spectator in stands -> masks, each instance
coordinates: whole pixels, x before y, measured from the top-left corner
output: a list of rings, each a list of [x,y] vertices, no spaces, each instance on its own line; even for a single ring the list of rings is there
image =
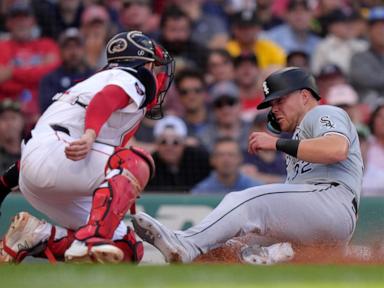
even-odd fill
[[[294,67],[299,67],[308,70],[310,70],[310,63],[309,54],[303,51],[299,50],[293,50],[295,51],[291,51],[287,56],[287,67],[293,66]]]
[[[60,54],[59,49],[55,42],[47,38],[36,38],[34,31],[35,20],[30,6],[23,4],[15,4],[9,7],[7,15],[6,24],[11,37],[7,40],[0,40],[0,100],[8,97],[21,102],[23,112],[25,112],[28,130],[31,128],[39,116],[38,89],[40,80],[48,73],[57,68],[60,63]]]
[[[285,50],[286,54],[298,50],[306,52],[310,56],[321,39],[317,36],[311,33],[311,28],[312,12],[307,1],[305,0],[290,0],[288,3],[287,10],[285,17],[286,23],[276,27],[270,30],[264,34],[264,37],[276,43]]]
[[[103,6],[97,5],[89,5],[84,11],[81,18],[81,31],[84,36],[85,59],[88,66],[94,69],[99,69],[105,66],[107,63],[105,48],[105,46],[110,37],[113,33],[109,15],[107,11]]]
[[[24,126],[24,119],[21,113],[20,104],[8,98],[0,101],[0,174],[2,175],[9,166],[19,160],[21,156],[21,142]]]
[[[191,39],[200,45],[211,48],[224,48],[228,38],[227,24],[219,17],[213,14],[207,14],[203,9],[203,5],[206,0],[196,0],[192,1],[188,0],[174,0],[173,3],[189,16],[192,22],[191,31]]]
[[[231,56],[227,50],[223,49],[214,49],[209,52],[207,59],[206,72],[206,80],[209,86],[211,86],[221,81],[230,81],[234,80],[234,65],[233,60]]]
[[[252,122],[257,112],[256,106],[263,101],[264,97],[262,90],[261,79],[259,79],[260,75],[257,58],[253,53],[243,53],[238,56],[234,59],[235,67],[235,75],[236,83],[239,89],[239,94],[241,109],[241,120],[248,122]]]
[[[384,195],[384,126],[384,104],[381,104],[374,110],[371,116],[370,122],[371,136],[368,141],[368,147],[366,157],[365,170],[363,178],[363,183],[362,190],[365,196],[373,196]]]
[[[333,64],[325,64],[321,69],[319,74],[317,75],[316,80],[319,89],[320,95],[326,95],[331,87],[338,84],[345,84],[348,82],[347,78],[342,71],[337,65]]]
[[[260,68],[265,68],[271,65],[285,65],[286,61],[286,56],[283,49],[276,44],[268,40],[262,39],[258,39],[258,36],[261,31],[261,27],[256,15],[254,12],[248,10],[234,14],[231,20],[233,37],[227,44],[226,48],[233,57],[235,57],[243,53],[254,53],[258,59]]]
[[[346,7],[347,1],[322,0],[318,0],[316,4],[317,4],[314,11],[314,14],[316,18],[316,30],[317,34],[323,38],[328,34],[328,15],[334,11],[339,9],[343,9]]]
[[[176,75],[175,82],[176,89],[183,107],[184,112],[182,117],[187,127],[187,133],[188,137],[187,142],[189,144],[199,145],[199,141],[197,135],[207,126],[209,114],[207,107],[208,99],[207,91],[203,76],[203,74],[197,70],[185,69],[182,70]]]
[[[330,64],[335,64],[342,70],[345,75],[349,76],[350,72],[350,62],[353,55],[358,52],[364,51],[367,47],[368,43],[364,40],[356,39],[353,29],[353,22],[359,16],[351,10],[339,10],[335,10],[328,15],[328,29],[329,33],[327,35],[317,46],[312,56],[311,70],[315,75],[319,73],[323,66]]]
[[[269,30],[283,23],[283,20],[275,14],[272,8],[274,1],[266,0],[256,0],[256,10],[255,10],[257,18],[258,18],[260,23],[263,30]],[[249,1],[247,2],[251,2],[253,1]]]
[[[355,54],[352,58],[351,63],[351,71],[350,75],[352,84],[358,92],[363,102],[370,104],[370,106],[374,106],[378,98],[384,98],[384,6],[371,8],[368,18],[369,24],[369,30],[370,48],[366,51]]]
[[[358,104],[359,98],[357,93],[350,84],[337,84],[332,86],[331,86],[327,94],[324,95],[325,101],[327,104],[337,106],[345,110],[348,114],[352,121],[356,125],[361,125],[362,121],[362,112]]]
[[[156,169],[154,177],[150,181],[146,188],[147,191],[160,192],[180,192],[187,193],[197,183],[209,175],[211,168],[209,162],[209,154],[205,151],[195,147],[190,147],[185,144],[187,133],[187,129],[183,121],[179,118],[175,116],[167,116],[155,123],[154,133],[156,145],[156,152],[152,154],[155,163]]]
[[[123,4],[120,10],[119,16],[122,31],[135,30],[141,31],[152,38],[157,38],[159,32],[158,29],[160,21],[159,15],[155,14],[153,10],[153,4],[152,0],[122,0]]]
[[[84,60],[84,39],[77,28],[70,28],[63,32],[58,41],[60,47],[62,63],[57,69],[43,78],[40,84],[39,94],[40,112],[44,112],[48,106],[52,103],[52,98],[56,93],[63,92],[73,85],[77,82],[89,77],[95,71],[88,67]]]
[[[56,1],[42,0],[32,0],[33,10],[34,10],[39,27],[41,28],[42,36],[52,38],[57,40],[60,34],[67,29],[73,27],[80,28],[81,20],[81,16],[83,12],[83,5],[81,0],[60,0]]]
[[[240,144],[242,150],[247,150],[248,135],[249,129],[249,124],[241,119],[241,108],[238,87],[232,82],[221,82],[212,87],[210,95],[211,97],[211,106],[213,114],[208,124],[201,132],[198,136],[201,142],[206,149],[211,152],[213,149],[215,141],[219,138],[224,137],[230,137],[236,139]]]
[[[186,67],[201,69],[203,67],[205,67],[207,54],[207,49],[192,40],[192,24],[187,14],[175,6],[169,6],[164,12],[161,19],[161,33],[159,41],[176,60],[176,70]]]
[[[261,185],[261,182],[257,181],[254,179],[243,174],[240,170],[243,158],[242,157],[242,152],[237,141],[231,138],[220,138],[216,140],[213,151],[210,158],[210,162],[213,168],[213,170],[210,175],[191,189],[192,194],[223,194],[235,191],[240,191],[255,186]]]
[[[242,172],[251,177],[259,181],[261,181],[267,184],[276,183],[281,183],[285,179],[286,173],[286,168],[284,154],[279,151],[274,151],[260,151],[254,155],[249,154],[247,151],[243,152],[244,159],[243,164],[241,168]],[[255,116],[250,131],[266,131],[267,123],[267,113],[263,112]]]

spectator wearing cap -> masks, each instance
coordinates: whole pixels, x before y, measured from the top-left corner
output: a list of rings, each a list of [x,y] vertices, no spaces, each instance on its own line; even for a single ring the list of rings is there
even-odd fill
[[[286,62],[286,56],[284,50],[279,46],[273,42],[265,39],[257,39],[261,31],[261,26],[254,11],[246,11],[242,11],[234,14],[231,20],[231,25],[233,38],[228,41],[226,48],[233,57],[238,56],[243,53],[253,53],[257,56],[260,68],[263,69],[272,65],[285,66]]]
[[[242,173],[240,169],[243,159],[241,150],[238,142],[231,138],[218,138],[216,141],[210,157],[210,162],[213,168],[213,170],[208,177],[203,180],[196,185],[191,190],[192,194],[225,194],[234,191],[240,191],[252,187],[261,185],[261,182],[254,179]]]
[[[39,116],[38,89],[40,80],[47,74],[56,68],[60,65],[60,54],[59,49],[55,42],[47,38],[36,38],[34,33],[35,19],[31,7],[27,5],[16,2],[16,4],[10,6],[7,12],[6,25],[10,35],[9,39],[0,41],[0,100],[8,97],[16,101],[21,101],[22,109],[25,113],[28,129],[32,128]]]
[[[352,84],[358,92],[363,102],[367,103],[373,108],[378,99],[383,99],[384,95],[384,6],[379,6],[371,9],[368,15],[370,48],[365,51],[356,54],[352,57],[350,78]]]
[[[105,48],[106,43],[114,32],[113,29],[108,12],[104,6],[98,5],[94,5],[92,4],[85,9],[82,15],[81,20],[81,25],[80,30],[84,37],[85,59],[88,65],[93,69],[100,69],[104,67],[107,63]]]
[[[191,35],[192,40],[202,46],[210,48],[224,48],[225,44],[228,40],[228,32],[227,26],[223,19],[216,15],[212,13],[209,14],[204,11],[203,3],[204,4],[209,1],[201,0],[196,0],[192,1],[188,0],[178,0],[173,3],[178,7],[185,13],[186,13],[191,20],[192,24],[192,28]]]
[[[359,98],[357,93],[350,84],[338,84],[330,87],[330,88],[327,94],[325,94],[325,101],[327,104],[339,107],[346,111],[352,121],[355,125],[359,125],[362,121],[362,112],[358,106]]]
[[[313,19],[313,14],[306,0],[290,0],[287,7],[287,11],[284,16],[286,23],[276,27],[266,32],[263,36],[276,43],[285,50],[287,54],[298,50],[303,51],[309,55],[313,52],[320,40],[320,38],[311,32],[311,22]]]
[[[292,50],[287,56],[287,67],[297,67],[302,68],[309,71],[310,69],[310,58],[309,54],[301,50]]]
[[[328,34],[317,46],[312,57],[311,69],[314,74],[318,74],[323,66],[330,64],[335,64],[340,67],[344,74],[348,77],[351,71],[350,66],[350,62],[353,55],[367,49],[368,43],[364,40],[355,38],[355,34],[353,32],[353,22],[360,16],[352,10],[339,9],[332,12],[328,15]]]
[[[23,116],[21,112],[21,108],[19,103],[9,98],[7,98],[0,101],[0,174],[3,174],[9,166],[19,160],[21,156],[21,141],[23,133],[24,125],[24,120]]]
[[[52,102],[52,97],[57,93],[63,92],[78,82],[91,76],[94,72],[94,70],[90,69],[84,60],[84,41],[83,37],[77,28],[70,28],[61,34],[58,42],[60,47],[62,63],[58,68],[44,77],[40,82],[39,95],[40,112],[43,113]]]
[[[319,89],[320,95],[326,95],[331,87],[338,84],[346,84],[348,81],[347,77],[344,74],[341,69],[341,68],[334,64],[326,64],[321,68],[320,72],[316,76],[316,80]]]
[[[224,81],[234,81],[234,65],[233,60],[231,56],[227,50],[223,49],[213,49],[210,50],[207,58],[206,73],[205,77],[209,87],[219,82]]]
[[[379,104],[373,112],[370,119],[369,124],[371,132],[371,135],[368,140],[368,147],[366,153],[366,158],[365,169],[363,177],[362,190],[364,196],[383,196],[384,194],[384,124],[384,104]]]
[[[241,119],[241,107],[238,87],[232,82],[220,82],[212,87],[210,91],[211,107],[213,113],[208,124],[198,135],[199,139],[206,149],[210,152],[213,150],[214,144],[217,139],[223,137],[230,137],[239,141],[241,149],[245,151],[247,147],[249,124]]]
[[[154,13],[153,8],[153,0],[122,0],[122,7],[119,12],[120,30],[123,31],[136,30],[140,31],[144,33],[152,38],[157,38],[159,33],[160,16]]]
[[[285,158],[284,154],[279,151],[265,150],[259,152],[255,155],[250,155],[247,151],[243,151],[243,158],[244,156],[243,164],[241,168],[242,172],[250,177],[263,182],[267,184],[277,183],[281,183],[285,179],[286,175],[286,171]],[[250,132],[255,131],[267,131],[267,116],[268,112],[263,112],[256,115],[253,120]]]
[[[257,112],[256,106],[262,102],[264,98],[261,86],[260,72],[258,66],[258,62],[256,56],[252,53],[247,54],[243,53],[238,56],[234,59],[235,67],[235,77],[236,83],[239,89],[239,96],[241,108],[241,119],[247,122],[251,122],[255,116]]]
[[[170,115],[156,122],[154,129],[154,134],[156,146],[156,151],[152,154],[156,168],[155,174],[146,187],[146,191],[175,193],[177,192],[188,193],[193,186],[209,175],[211,168],[209,162],[209,156],[207,152],[198,148],[185,145],[187,134],[187,129],[185,123],[178,117]]]
[[[49,37],[58,40],[58,38],[61,34],[63,32],[69,28],[80,28],[81,21],[81,17],[84,8],[81,0],[59,0],[55,1],[39,0],[33,0],[31,1],[33,8],[38,24],[44,37]]]

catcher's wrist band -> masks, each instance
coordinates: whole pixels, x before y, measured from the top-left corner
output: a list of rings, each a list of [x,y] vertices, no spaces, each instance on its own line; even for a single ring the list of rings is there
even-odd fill
[[[285,139],[281,139],[281,138],[277,140],[276,145],[276,150],[284,152],[294,157],[297,157],[298,149],[300,141],[301,140]]]

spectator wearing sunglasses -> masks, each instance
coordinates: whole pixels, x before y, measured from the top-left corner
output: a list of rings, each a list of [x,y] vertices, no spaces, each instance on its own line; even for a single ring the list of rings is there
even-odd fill
[[[241,107],[239,95],[239,90],[236,84],[232,82],[221,82],[212,87],[210,95],[211,99],[212,112],[213,112],[212,118],[202,132],[198,134],[198,136],[201,142],[209,152],[213,151],[214,144],[216,140],[222,137],[229,137],[233,138],[240,143],[241,149],[245,151],[247,150],[248,135],[250,124],[241,119]]]
[[[154,128],[154,133],[156,149],[152,155],[155,163],[156,170],[154,176],[147,186],[146,190],[154,192],[181,192],[186,193],[197,183],[209,175],[211,168],[209,162],[209,156],[207,152],[199,148],[186,145],[187,132],[187,128],[184,122],[177,116],[169,115],[157,122]]]
[[[187,127],[187,133],[188,137],[187,141],[188,145],[197,146],[201,144],[197,136],[206,126],[208,122],[208,117],[209,113],[207,108],[207,88],[202,74],[198,70],[184,69],[178,73],[175,79],[175,86],[178,93],[179,99],[183,109],[182,117]]]

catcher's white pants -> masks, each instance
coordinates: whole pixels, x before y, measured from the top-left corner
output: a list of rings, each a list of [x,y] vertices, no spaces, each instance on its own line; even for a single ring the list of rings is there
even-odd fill
[[[305,245],[340,245],[347,244],[351,238],[356,225],[356,216],[353,204],[354,193],[341,185],[325,184],[270,184],[251,188],[241,191],[227,194],[215,209],[197,225],[185,231],[177,231],[176,233],[188,240],[205,252],[221,244],[234,237],[251,233],[255,244],[266,246],[281,242],[288,242]]]
[[[33,207],[47,215],[52,220],[57,224],[65,228],[74,230],[86,224],[91,210],[93,192],[101,183],[105,179],[104,171],[105,165],[109,157],[114,152],[114,147],[96,143],[86,158],[79,161],[73,161],[65,157],[64,149],[67,144],[75,140],[75,139],[65,133],[52,130],[49,126],[45,131],[33,136],[27,143],[22,151],[19,185],[21,191],[25,197]],[[122,221],[114,234],[114,239],[121,239],[126,233],[126,227]]]

